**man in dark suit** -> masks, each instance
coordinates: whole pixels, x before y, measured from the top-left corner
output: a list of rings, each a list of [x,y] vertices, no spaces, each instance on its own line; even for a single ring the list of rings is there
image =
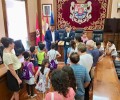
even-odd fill
[[[65,31],[63,35],[62,39],[64,42],[64,63],[67,64],[67,59],[68,59],[67,55],[67,51],[70,46],[70,41],[73,40],[74,40],[75,34],[75,33],[71,31],[71,27],[69,25],[65,27]]]
[[[45,35],[46,47],[48,51],[51,49],[51,43],[55,43],[56,45],[56,51],[58,48],[58,43],[60,40],[59,33],[55,30],[55,26],[53,25],[51,25],[50,28],[50,30],[47,30]]]

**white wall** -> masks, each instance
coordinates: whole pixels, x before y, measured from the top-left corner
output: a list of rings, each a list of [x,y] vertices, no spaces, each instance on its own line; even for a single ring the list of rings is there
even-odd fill
[[[4,24],[3,13],[2,8],[2,4],[1,0],[0,1],[0,38],[4,36],[5,36],[5,29]]]

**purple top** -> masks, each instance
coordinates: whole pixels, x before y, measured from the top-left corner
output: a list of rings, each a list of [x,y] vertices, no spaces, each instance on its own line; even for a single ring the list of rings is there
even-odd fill
[[[32,68],[34,66],[32,62],[29,62],[25,61],[24,63],[24,67],[26,64],[28,68],[32,75],[34,75]]]

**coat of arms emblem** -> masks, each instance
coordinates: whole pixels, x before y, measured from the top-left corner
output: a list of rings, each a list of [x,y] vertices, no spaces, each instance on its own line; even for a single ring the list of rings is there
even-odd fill
[[[70,16],[69,16],[71,20],[77,23],[81,24],[85,22],[88,22],[92,17],[91,13],[92,11],[92,3],[93,2],[89,1],[86,3],[81,3],[83,4],[79,3],[71,2],[70,11]]]

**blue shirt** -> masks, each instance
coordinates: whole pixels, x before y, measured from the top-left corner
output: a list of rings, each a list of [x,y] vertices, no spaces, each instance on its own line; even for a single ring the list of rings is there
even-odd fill
[[[93,66],[92,64],[93,67],[96,66],[97,63],[100,56],[100,51],[98,49],[94,49],[92,50],[88,50],[87,52],[91,54],[93,57]]]
[[[34,67],[38,66],[37,56],[35,54],[31,54],[31,58],[35,59],[30,61],[32,62],[34,66]]]
[[[83,96],[85,93],[84,83],[89,82],[91,81],[89,80],[91,80],[88,72],[86,68],[78,64],[75,64],[71,65],[71,67],[73,70],[76,80],[77,88],[76,95],[79,96]]]

